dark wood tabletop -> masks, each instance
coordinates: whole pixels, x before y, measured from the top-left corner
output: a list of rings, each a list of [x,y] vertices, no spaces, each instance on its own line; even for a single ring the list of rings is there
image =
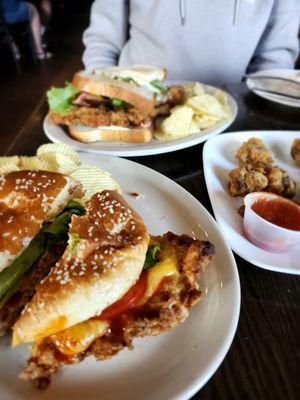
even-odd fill
[[[194,398],[203,400],[212,399],[253,399],[257,400],[276,399],[300,399],[299,381],[300,377],[300,276],[271,272],[254,266],[235,255],[240,277],[242,299],[240,317],[237,331],[231,347],[225,359],[215,374]],[[266,101],[249,92],[243,83],[224,87],[237,101],[239,108],[237,119],[228,130],[232,131],[245,130],[299,130],[300,137],[300,109],[283,106]],[[194,196],[212,213],[203,175],[202,152],[203,144],[190,148],[167,154],[134,158],[134,160],[162,173],[175,181],[186,189]],[[8,155],[17,154],[33,155],[39,145],[49,141],[43,133],[42,124],[47,111],[47,105],[43,97],[22,128],[9,144],[5,153]]]

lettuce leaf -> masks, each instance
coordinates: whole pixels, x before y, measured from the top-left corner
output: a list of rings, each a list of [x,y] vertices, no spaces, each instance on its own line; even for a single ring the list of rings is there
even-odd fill
[[[146,255],[146,258],[144,264],[143,269],[147,269],[150,268],[155,265],[158,261],[157,254],[160,250],[160,246],[158,245],[153,245],[153,246],[148,248]]]
[[[71,111],[75,108],[72,104],[72,102],[77,94],[79,93],[79,90],[70,83],[67,82],[64,88],[57,88],[53,87],[47,91],[47,97],[50,109],[52,111],[59,114],[66,114]]]
[[[155,88],[162,92],[165,92],[167,90],[165,86],[158,81],[151,81],[150,84],[151,85]]]
[[[122,100],[117,98],[112,98],[111,101],[112,105],[117,106],[115,107],[126,108],[130,105],[129,104]]]

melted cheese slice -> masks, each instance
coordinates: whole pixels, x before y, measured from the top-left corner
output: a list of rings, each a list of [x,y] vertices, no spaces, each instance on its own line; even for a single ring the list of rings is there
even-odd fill
[[[178,267],[176,258],[169,257],[159,262],[147,271],[147,286],[145,294],[141,300],[140,305],[144,304],[155,292],[158,288],[163,279],[167,277],[174,277],[179,275]]]
[[[93,341],[102,336],[109,330],[109,324],[105,321],[90,319],[90,320],[77,324],[49,337],[60,352],[68,356],[75,355],[86,350],[90,346]],[[163,255],[163,260],[159,262],[147,270],[147,287],[145,293],[139,303],[140,306],[146,303],[149,299],[156,291],[164,278],[169,277],[175,277],[179,276],[178,263],[175,253],[168,250]]]
[[[50,336],[50,339],[55,345],[60,352],[68,356],[74,355],[84,351],[88,348],[93,341],[102,336],[107,332],[109,326],[107,322],[99,320],[94,320],[92,319],[75,325],[66,329],[55,334]]]

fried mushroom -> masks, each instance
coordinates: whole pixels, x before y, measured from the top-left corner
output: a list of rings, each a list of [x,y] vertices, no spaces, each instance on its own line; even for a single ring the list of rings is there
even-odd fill
[[[296,185],[292,178],[288,175],[286,171],[277,166],[273,166],[268,174],[268,186],[267,190],[273,193],[275,193],[283,196],[288,198],[292,198],[295,196],[296,186]]]
[[[249,193],[256,191],[261,191],[265,189],[268,185],[268,180],[264,173],[259,170],[253,170],[253,169],[249,171],[246,166],[242,166],[234,169],[229,173],[229,189],[230,195],[234,197],[239,196],[243,196]]]
[[[241,145],[237,151],[236,156],[238,158],[240,165],[244,165],[249,164],[254,168],[263,168],[267,170],[271,168],[271,165],[273,161],[271,154],[269,150],[265,145],[261,139],[257,138],[251,138],[246,142]]]

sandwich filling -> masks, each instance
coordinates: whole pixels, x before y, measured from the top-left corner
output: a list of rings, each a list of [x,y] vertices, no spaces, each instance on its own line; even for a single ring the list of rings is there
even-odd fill
[[[129,68],[114,67],[95,70],[93,73],[82,71],[76,74],[72,84],[68,83],[64,88],[52,88],[47,93],[50,110],[50,117],[55,124],[61,124],[69,126],[80,125],[92,128],[113,126],[130,128],[146,126],[150,119],[160,115],[168,115],[172,107],[183,102],[184,90],[182,86],[167,86],[161,81],[166,78],[164,69],[147,66],[134,66]]]

